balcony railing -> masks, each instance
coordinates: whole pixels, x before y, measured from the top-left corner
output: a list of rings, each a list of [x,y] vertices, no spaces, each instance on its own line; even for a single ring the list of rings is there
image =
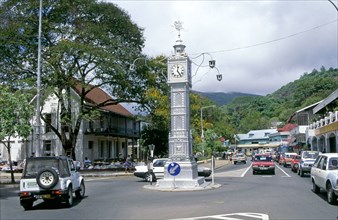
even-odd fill
[[[338,122],[338,111],[334,111],[336,112],[331,112],[325,117],[309,125],[309,129],[316,129],[332,124],[336,122]]]
[[[86,128],[84,133],[86,134],[90,134],[108,136],[112,136],[129,137],[140,137],[140,131],[137,129],[130,129],[123,127],[97,127],[95,128]]]

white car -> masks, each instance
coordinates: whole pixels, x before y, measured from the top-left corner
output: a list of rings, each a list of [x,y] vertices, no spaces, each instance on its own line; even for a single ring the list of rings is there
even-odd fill
[[[152,181],[156,181],[156,180],[164,177],[164,166],[165,164],[168,160],[168,158],[161,158],[153,160],[153,168],[152,172],[149,172],[148,167],[147,165],[135,166],[134,176],[141,178],[148,182]],[[198,166],[198,175],[200,176],[209,177],[211,174],[211,169],[206,167]]]
[[[231,162],[232,160],[234,164],[241,163],[247,164],[246,163],[246,159],[247,161],[245,154],[243,153],[238,153],[234,155],[233,155],[231,159]]]
[[[338,153],[325,153],[318,156],[312,168],[311,169],[311,173],[312,189],[314,193],[319,193],[320,189],[324,189],[327,193],[327,197],[328,203],[333,204],[337,204],[338,192]]]
[[[321,153],[322,152],[316,151],[303,151],[301,154],[301,159],[299,164],[298,173],[301,177],[303,177],[305,173],[310,173],[312,167],[316,159]]]
[[[42,198],[45,202],[52,201],[57,201],[63,203],[65,203],[66,207],[71,207],[73,203],[73,193],[75,193],[76,197],[80,199],[84,197],[85,191],[84,178],[79,174],[80,162],[75,162],[70,158],[63,156],[57,156],[53,157],[34,157],[26,159],[24,168],[20,183],[20,191],[19,193],[21,206],[26,210],[32,209],[34,201]]]
[[[153,160],[153,168],[152,172],[153,173],[149,172],[148,167],[147,165],[135,166],[134,176],[145,179],[145,181],[150,182],[152,177],[152,181],[156,181],[156,179],[165,177],[164,176],[164,166],[166,162],[169,159],[165,158],[160,158],[162,159],[157,159]],[[152,175],[154,176],[151,176]]]

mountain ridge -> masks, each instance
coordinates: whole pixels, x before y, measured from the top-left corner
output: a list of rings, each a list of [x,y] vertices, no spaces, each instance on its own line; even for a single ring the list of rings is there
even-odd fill
[[[192,91],[192,92],[209,99],[216,103],[217,105],[221,106],[225,105],[229,103],[234,99],[238,97],[243,97],[247,96],[254,97],[260,97],[261,95],[252,94],[248,93],[236,92],[208,92]]]

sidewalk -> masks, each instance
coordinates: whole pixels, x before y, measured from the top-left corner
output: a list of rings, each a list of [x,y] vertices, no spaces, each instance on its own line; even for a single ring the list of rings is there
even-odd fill
[[[126,173],[123,171],[100,170],[87,170],[85,171],[80,171],[82,176],[87,177],[108,177],[125,176],[129,176],[134,174],[131,172]],[[14,173],[14,176],[15,182],[13,185],[11,182],[11,174],[6,172],[0,171],[0,185],[1,187],[6,186],[18,186],[22,174],[20,173]],[[219,168],[227,165],[231,162],[229,160],[225,160],[221,159],[217,160],[216,158],[215,163],[215,170],[219,169]],[[206,160],[202,161],[198,161],[198,164],[205,167],[211,168],[211,160]]]

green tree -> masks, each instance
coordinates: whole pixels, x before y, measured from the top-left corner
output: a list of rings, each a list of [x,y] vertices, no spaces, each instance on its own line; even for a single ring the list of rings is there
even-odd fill
[[[100,108],[109,105],[115,105],[122,102],[134,102],[144,104],[144,99],[151,72],[145,71],[145,68],[137,68],[135,72],[128,70],[135,59],[142,57],[141,51],[144,44],[143,31],[132,21],[127,13],[113,4],[92,0],[74,0],[70,1],[52,0],[44,0],[42,12],[42,35],[41,40],[42,44],[41,75],[43,97],[47,97],[52,94],[56,96],[60,105],[61,130],[48,123],[42,115],[42,119],[48,124],[61,141],[65,151],[70,151],[73,158],[75,158],[75,148],[81,122],[85,119],[92,119],[95,111]],[[4,83],[17,88],[31,88],[35,86],[37,65],[38,19],[39,1],[33,0],[3,0],[0,6],[0,15],[2,23],[0,29],[0,78]],[[114,98],[96,105],[86,102],[86,95],[97,87],[104,88]],[[79,95],[78,100],[78,114],[72,114],[72,102],[74,98],[72,89],[76,90]],[[69,135],[65,134],[69,128]]]
[[[148,90],[144,94],[144,103],[138,107],[138,110],[143,111],[147,113],[142,120],[147,122],[147,126],[145,126],[142,132],[142,148],[148,151],[148,145],[155,144],[155,150],[154,154],[158,156],[160,155],[163,156],[168,154],[168,140],[170,121],[170,105],[169,101],[170,91],[169,87],[166,82],[166,57],[160,56],[153,59],[145,60],[146,64],[147,71],[150,73],[149,76]]]
[[[13,183],[15,182],[13,172],[11,154],[11,138],[18,136],[24,139],[28,137],[31,131],[31,126],[29,120],[32,119],[33,113],[33,108],[28,101],[28,98],[26,94],[18,91],[16,92],[10,92],[7,87],[0,87],[0,104],[1,108],[0,115],[0,142],[4,145],[7,150],[8,154],[8,159],[10,163],[11,177],[11,182]]]

